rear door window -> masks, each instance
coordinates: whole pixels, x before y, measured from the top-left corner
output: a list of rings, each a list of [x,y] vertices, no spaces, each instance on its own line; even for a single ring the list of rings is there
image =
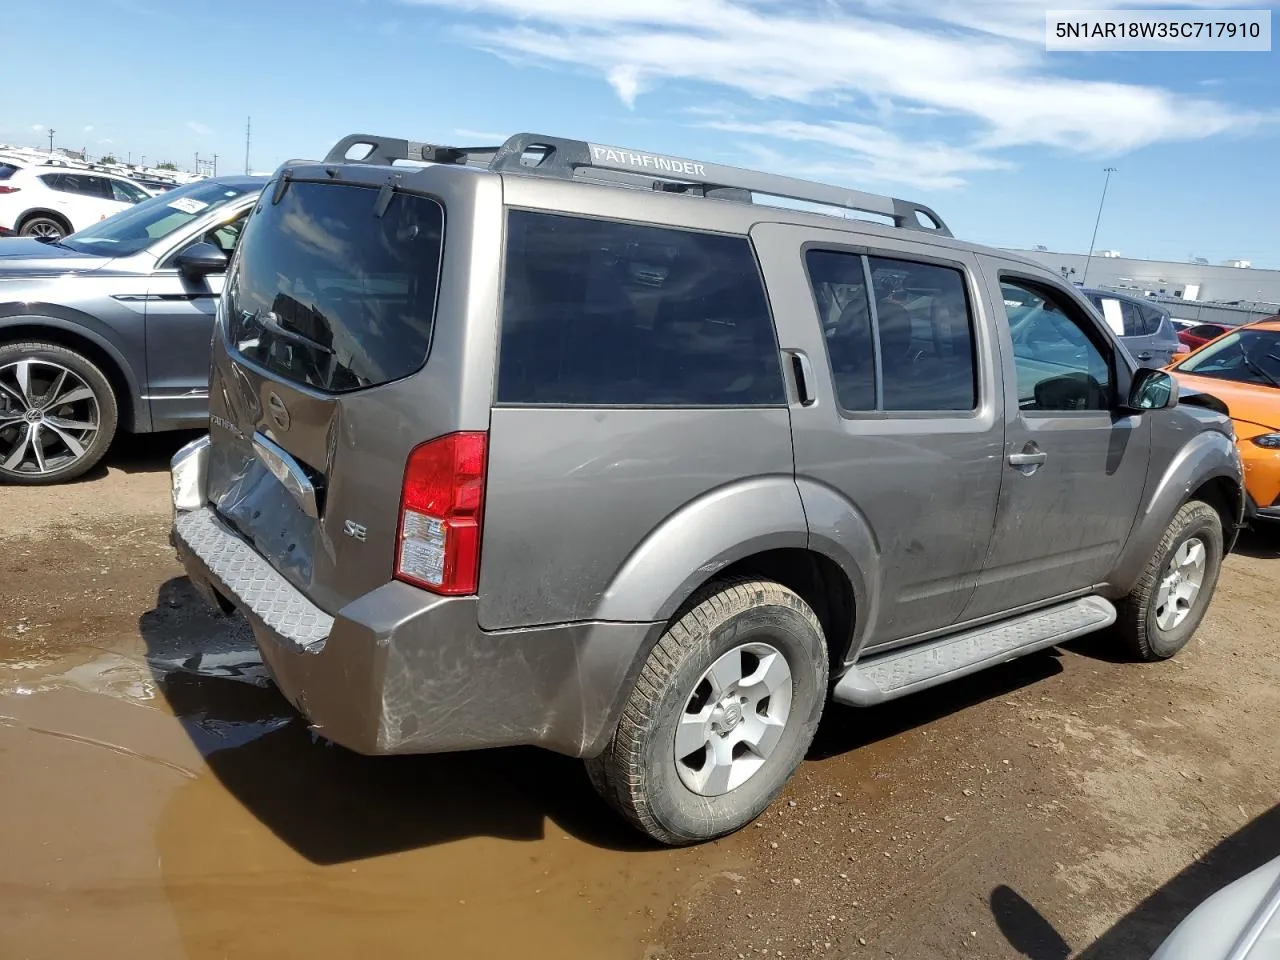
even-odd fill
[[[747,238],[526,211],[510,211],[497,395],[498,402],[523,405],[638,406],[752,406],[784,404],[785,398],[778,348],[762,280]]]
[[[375,187],[294,181],[273,204],[274,184],[268,185],[240,239],[238,260],[228,284],[225,304],[228,335],[234,348],[245,358],[278,377],[327,392],[345,392],[396,380],[412,374],[425,364],[431,338],[443,237],[444,208],[434,199],[395,191],[382,214],[377,213],[379,190]]]
[[[838,402],[845,411],[968,412],[977,406],[977,373],[973,342],[973,323],[963,273],[956,268],[892,258],[814,249],[806,252],[806,266],[820,314]],[[875,354],[878,350],[881,385],[877,399]]]

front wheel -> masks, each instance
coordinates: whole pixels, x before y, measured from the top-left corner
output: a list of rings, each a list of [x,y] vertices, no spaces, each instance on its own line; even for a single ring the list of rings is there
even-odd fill
[[[1154,661],[1170,658],[1187,644],[1203,618],[1217,584],[1224,552],[1224,541],[1221,519],[1213,507],[1201,501],[1190,501],[1183,506],[1173,518],[1135,590],[1118,604],[1117,629],[1132,652],[1139,660]]]
[[[686,612],[670,626],[648,658],[624,708],[618,727],[602,755],[587,762],[591,780],[601,795],[638,829],[664,844],[675,845],[703,841],[735,831],[756,818],[779,793],[810,747],[827,693],[828,657],[819,620],[806,602],[790,589],[767,580],[739,580],[710,586],[694,597]]]
[[[116,431],[118,415],[117,402],[109,382],[101,370],[82,354],[57,344],[37,342],[0,344],[0,482],[27,485],[55,484],[78,477],[94,466],[105,454]]]

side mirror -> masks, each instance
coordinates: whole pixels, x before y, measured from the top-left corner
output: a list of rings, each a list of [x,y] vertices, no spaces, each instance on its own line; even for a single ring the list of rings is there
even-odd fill
[[[1149,368],[1140,368],[1133,375],[1127,406],[1136,411],[1167,409],[1176,406],[1178,402],[1178,392],[1177,385],[1172,375],[1162,370]]]
[[[181,252],[174,261],[178,271],[190,278],[197,279],[211,275],[225,272],[228,264],[228,258],[224,251],[212,244],[205,242],[196,242]]]

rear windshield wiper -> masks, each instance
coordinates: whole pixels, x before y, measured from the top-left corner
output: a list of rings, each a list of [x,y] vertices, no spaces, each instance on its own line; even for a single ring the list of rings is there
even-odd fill
[[[334,355],[334,349],[301,333],[283,326],[273,312],[267,311],[255,317],[258,324],[265,330],[280,338],[300,344],[326,355]]]

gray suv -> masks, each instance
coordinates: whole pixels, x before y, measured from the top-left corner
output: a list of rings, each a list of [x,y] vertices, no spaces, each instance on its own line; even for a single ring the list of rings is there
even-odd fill
[[[938,216],[916,203],[669,156],[525,134],[497,148],[452,148],[358,134],[340,142],[323,162],[288,162],[274,176],[249,219],[219,307],[211,381],[211,432],[173,458],[174,544],[195,586],[214,605],[246,615],[279,688],[320,734],[363,754],[418,753],[531,743],[585,759],[597,790],[639,829],[666,844],[697,842],[738,829],[766,809],[805,755],[827,699],[869,707],[1105,627],[1139,659],[1166,659],[1186,644],[1205,612],[1242,515],[1241,467],[1226,417],[1182,403],[1167,373],[1138,369],[1082,296],[1039,265],[953,239]],[[751,201],[764,194],[837,208],[839,217]],[[1011,324],[1042,325],[1055,335],[1011,340]],[[848,218],[850,210],[880,216],[886,225]]]
[[[223,177],[194,183],[145,201],[63,239],[0,238],[0,482],[32,485],[65,482],[83,474],[101,459],[119,430],[142,433],[207,425],[209,346],[216,301],[241,228],[267,177]]]

